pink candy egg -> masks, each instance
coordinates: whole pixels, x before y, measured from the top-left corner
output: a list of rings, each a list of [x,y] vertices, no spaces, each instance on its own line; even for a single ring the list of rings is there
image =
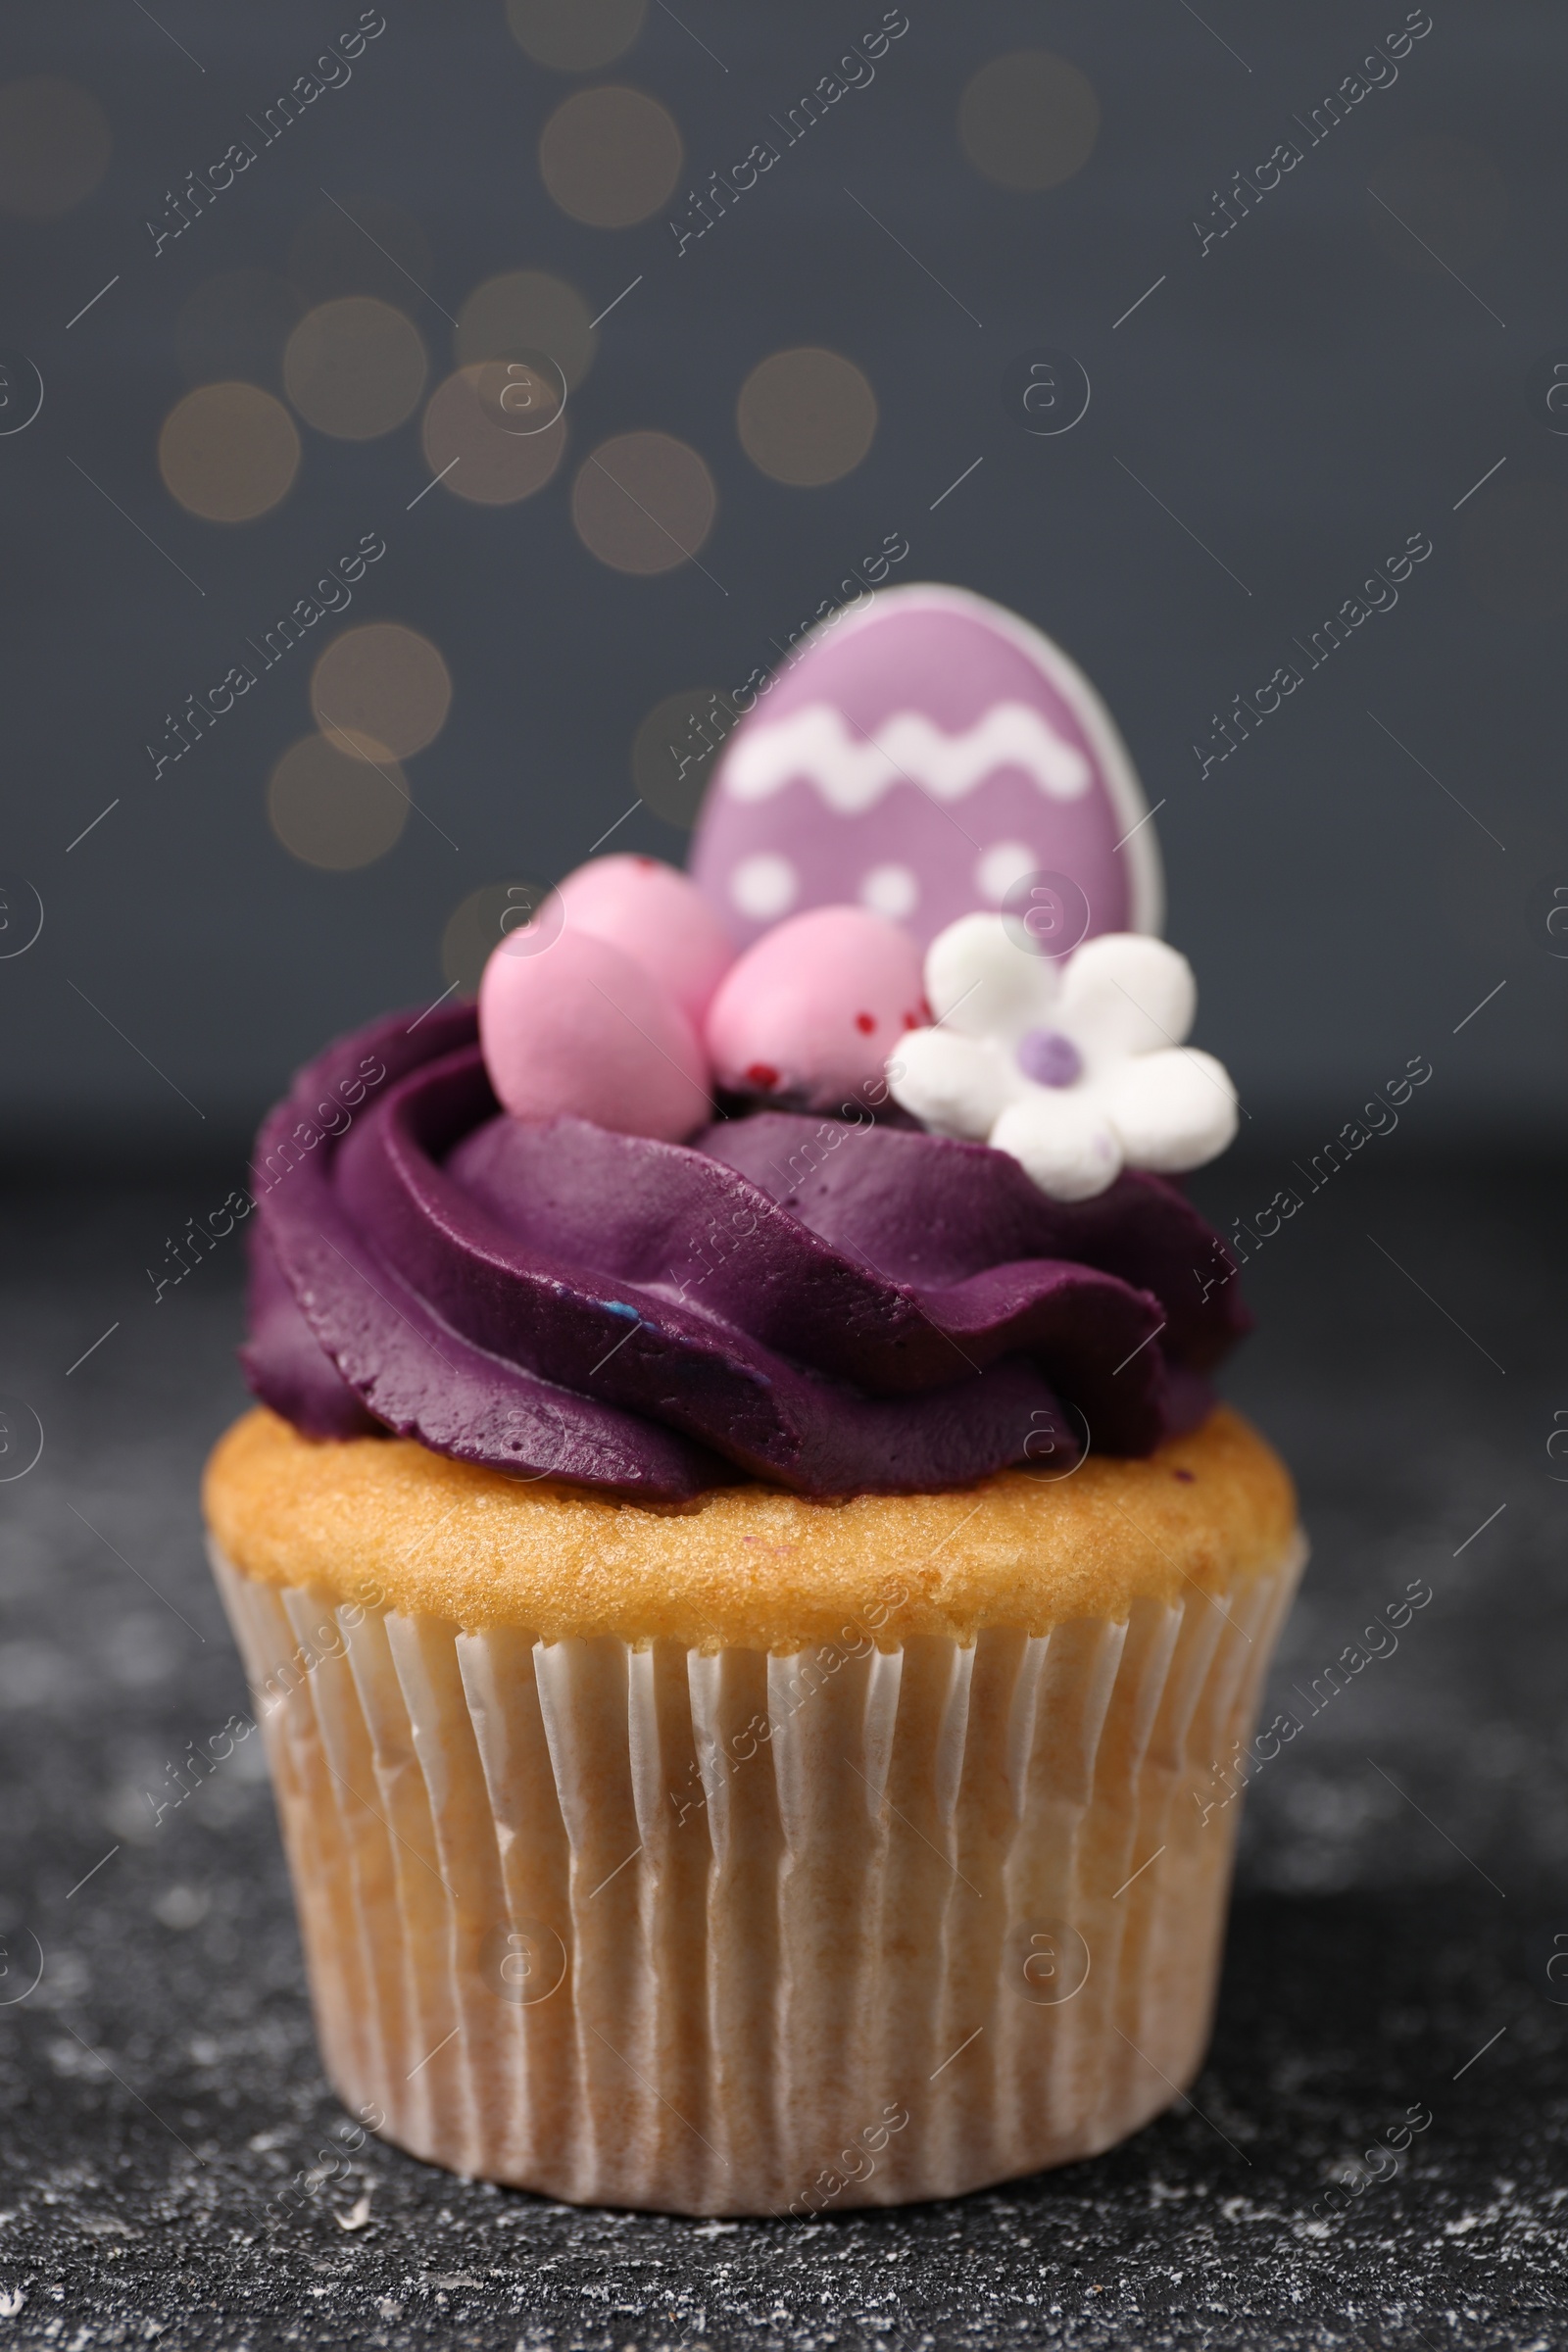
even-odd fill
[[[812,909],[768,931],[732,966],[710,1006],[705,1035],[719,1084],[727,1089],[826,1109],[879,1078],[904,1035],[930,1020],[922,998],[921,957],[913,940],[894,923],[862,908],[842,906]]]
[[[664,985],[628,954],[570,923],[543,945],[518,934],[493,952],[482,975],[478,1004],[481,1048],[491,1082],[505,1109],[518,1119],[541,1120],[567,1111],[614,1131],[679,1142],[711,1116],[705,1058],[692,1024]]]
[[[558,890],[569,926],[608,941],[660,979],[692,1023],[698,1026],[736,951],[727,929],[696,884],[680,871],[643,855],[616,855],[591,860],[566,877]]]

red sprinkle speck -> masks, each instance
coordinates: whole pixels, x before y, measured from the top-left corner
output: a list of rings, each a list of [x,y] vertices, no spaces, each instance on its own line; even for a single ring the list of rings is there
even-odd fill
[[[1183,1483],[1195,1483],[1196,1475],[1189,1469],[1178,1468],[1173,1471],[1174,1478]]]
[[[779,1073],[773,1066],[759,1062],[748,1066],[745,1075],[750,1083],[765,1090],[775,1089],[779,1083]]]
[[[860,1011],[855,1017],[855,1025],[861,1034],[869,1036],[874,1031],[876,1024],[874,1016],[868,1012]]]

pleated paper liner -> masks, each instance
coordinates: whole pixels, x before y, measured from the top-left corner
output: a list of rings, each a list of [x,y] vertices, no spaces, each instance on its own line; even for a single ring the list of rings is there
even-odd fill
[[[343,1607],[309,1590],[253,1583],[214,1550],[214,1567],[258,1698],[293,1878],[324,2063],[346,2104],[384,2113],[387,2137],[435,2164],[577,2202],[710,2215],[798,2214],[947,2196],[1105,2149],[1164,2108],[1197,2074],[1208,2037],[1239,1806],[1214,1804],[1215,1772],[1250,1735],[1263,1672],[1304,1555],[1300,1543],[1274,1570],[1241,1579],[1225,1595],[1135,1604],[1127,1623],[1076,1619],[1042,1637],[988,1629],[969,1646],[924,1638],[898,1649],[769,1654],[462,1632],[438,1619]]]

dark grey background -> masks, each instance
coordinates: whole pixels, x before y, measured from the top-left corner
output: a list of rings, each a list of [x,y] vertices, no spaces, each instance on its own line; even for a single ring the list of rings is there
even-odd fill
[[[1091,672],[1118,716],[1160,815],[1175,938],[1199,966],[1201,1040],[1230,1062],[1253,1117],[1335,1128],[1414,1053],[1438,1071],[1415,1115],[1434,1135],[1560,1134],[1563,964],[1545,952],[1550,887],[1567,876],[1557,701],[1568,576],[1568,449],[1531,394],[1541,355],[1568,342],[1560,115],[1568,23],[1545,5],[1433,3],[1433,31],[1232,236],[1202,257],[1191,221],[1406,17],[1402,4],[998,0],[963,8],[910,0],[908,35],[712,235],[679,259],[662,217],[622,232],[581,227],[546,197],[534,157],[540,126],[575,80],[531,64],[491,0],[441,8],[387,0],[388,28],[354,72],[156,261],[143,220],[359,11],[284,0],[264,10],[169,0],[153,22],[129,0],[11,0],[0,74],[66,73],[99,94],[116,145],[98,191],[59,221],[6,224],[2,341],[30,354],[47,385],[38,422],[0,444],[8,546],[3,867],[31,879],[47,909],[38,945],[0,969],[8,1151],[172,1158],[239,1133],[328,1032],[443,988],[438,941],[454,905],[485,881],[565,872],[628,805],[630,737],[662,695],[742,679],[887,531],[908,536],[907,576],[964,581],[1043,622]],[[207,277],[247,266],[281,272],[323,188],[412,215],[433,255],[427,302],[365,249],[367,285],[401,300],[430,346],[432,387],[451,367],[449,314],[490,273],[539,266],[606,305],[640,271],[645,281],[605,322],[556,480],[522,505],[487,511],[425,485],[417,416],[384,440],[351,445],[313,431],[288,501],[249,526],[204,524],[174,505],[156,468],[159,424],[189,383],[175,357],[175,318]],[[442,648],[456,684],[448,726],[408,770],[412,792],[460,849],[416,820],[380,863],[341,876],[297,865],[267,825],[266,777],[310,722],[304,648],[156,785],[144,742],[365,529],[389,543],[347,618],[404,618]],[[635,48],[601,75],[656,92],[680,124],[692,176],[731,163],[881,8],[658,5]],[[721,514],[701,562],[649,581],[607,570],[570,528],[570,479],[605,435],[651,424],[691,442],[716,477]],[[970,168],[955,132],[958,93],[979,65],[1015,46],[1051,47],[1089,76],[1103,118],[1088,166],[1053,192],[1008,194]],[[881,422],[865,463],[828,489],[785,490],[751,466],[734,429],[737,388],[760,358],[808,341],[842,350],[870,377]],[[1251,690],[1413,530],[1435,545],[1393,612],[1373,618],[1238,756],[1200,782],[1191,744],[1237,689]],[[1042,342],[1071,349],[1094,384],[1084,422],[1060,440],[1029,439],[1003,409],[1007,363]],[[683,836],[640,812],[614,838],[678,858]],[[848,184],[937,280],[855,209]],[[1367,191],[1399,190],[1406,235]],[[122,281],[68,332],[66,323],[114,271]],[[115,796],[121,806],[68,856],[65,848]],[[90,996],[170,1084],[72,991]]]

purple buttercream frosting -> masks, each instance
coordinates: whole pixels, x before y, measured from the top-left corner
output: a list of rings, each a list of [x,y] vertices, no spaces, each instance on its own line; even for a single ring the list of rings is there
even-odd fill
[[[817,1496],[942,1490],[1018,1461],[1066,1465],[1081,1448],[1141,1455],[1208,1409],[1206,1374],[1249,1326],[1234,1284],[1203,1286],[1223,1246],[1174,1186],[1133,1173],[1086,1203],[1052,1202],[1005,1153],[878,1123],[769,1112],[714,1123],[685,1147],[612,1133],[571,1116],[525,1125],[499,1113],[480,1055],[471,1005],[411,1019],[397,1015],[335,1045],[305,1069],[257,1139],[250,1336],[241,1357],[254,1393],[313,1439],[390,1431],[523,1480],[555,1478],[654,1504],[677,1504],[710,1487],[753,1476]]]

